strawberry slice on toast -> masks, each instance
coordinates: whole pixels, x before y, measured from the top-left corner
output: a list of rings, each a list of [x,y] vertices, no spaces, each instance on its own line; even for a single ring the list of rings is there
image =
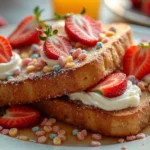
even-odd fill
[[[126,52],[124,56],[123,62],[123,66],[124,72],[128,75],[134,75],[137,79],[141,79],[145,76],[150,73],[150,43],[142,43],[137,46],[135,45],[130,47]]]
[[[27,106],[12,106],[7,109],[2,108],[1,113],[3,116],[0,117],[0,125],[6,128],[22,128],[31,127],[37,124],[40,118],[40,112],[31,108]]]
[[[126,75],[123,73],[115,73],[111,74],[108,76],[102,81],[101,81],[95,86],[88,90],[91,92],[98,92],[104,95],[105,96],[110,98],[115,97],[122,95],[125,91],[127,87],[127,82]]]
[[[4,37],[0,35],[0,63],[6,63],[10,61],[12,54],[12,49],[10,44],[8,40]]]
[[[72,15],[68,17],[67,17],[65,21],[65,29],[70,38],[72,38],[74,40],[78,41],[83,44],[89,46],[95,46],[99,39],[100,28],[100,24],[98,24],[95,20],[90,17],[86,15]]]
[[[55,13],[56,19],[65,19],[65,30],[68,35],[73,41],[77,41],[87,46],[95,46],[96,44],[99,40],[99,36],[101,29],[101,24],[92,18],[87,15],[84,15],[86,10],[84,9],[79,13],[81,14],[72,14],[60,15],[56,13],[56,15]]]
[[[44,44],[44,52],[47,57],[51,59],[56,59],[56,60],[61,56],[65,56],[69,55],[71,48],[72,50],[72,45],[70,43],[69,39],[64,36],[57,34],[58,31],[56,30],[52,31],[52,27],[51,26],[49,27],[50,26],[45,26],[46,30],[42,31],[43,30],[39,30],[45,33],[44,34],[47,36],[40,36],[39,34],[39,37],[40,39],[45,41]]]
[[[41,28],[40,19],[40,15],[42,11],[41,11],[37,6],[34,10],[35,15],[28,16],[21,21],[17,27],[10,35],[8,38],[9,41],[13,48],[16,48],[24,46],[30,45],[34,43],[39,43],[40,41],[40,39],[38,37],[39,31],[36,30],[36,28]]]

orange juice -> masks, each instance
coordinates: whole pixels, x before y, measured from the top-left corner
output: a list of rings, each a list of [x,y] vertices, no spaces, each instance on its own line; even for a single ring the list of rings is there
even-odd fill
[[[87,14],[92,17],[96,19],[98,18],[100,5],[101,5],[101,0],[53,0],[53,3],[54,11],[58,13],[64,15],[62,14],[71,13],[78,13],[82,10],[83,6],[86,10],[86,14]]]

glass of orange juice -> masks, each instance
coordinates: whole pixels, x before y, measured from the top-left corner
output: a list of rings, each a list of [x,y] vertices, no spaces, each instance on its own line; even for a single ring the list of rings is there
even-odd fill
[[[101,3],[101,0],[53,0],[53,3],[54,11],[58,13],[63,15],[67,13],[79,13],[84,7],[86,10],[86,14],[87,14],[92,17],[96,19],[98,19],[99,15],[99,11]]]

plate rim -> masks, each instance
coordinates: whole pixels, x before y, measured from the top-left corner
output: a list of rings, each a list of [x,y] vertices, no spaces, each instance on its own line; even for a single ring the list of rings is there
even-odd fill
[[[114,6],[110,4],[110,0],[104,0],[104,3],[107,8],[109,8],[109,10],[110,10],[114,13],[120,16],[121,17],[122,17],[133,22],[139,23],[139,24],[143,25],[148,26],[150,27],[150,17],[145,16],[140,14],[140,15],[135,13],[123,8],[122,6],[117,3],[118,2],[121,0],[113,0],[114,3],[118,4],[117,6],[120,10],[121,11],[117,11],[116,7],[114,7]],[[138,18],[142,16],[145,18],[145,20],[144,18],[141,22],[140,19],[136,19],[136,17],[131,17],[134,15],[138,16]],[[126,11],[126,13],[122,13],[125,11]],[[148,19],[149,21],[145,21]]]
[[[103,145],[99,147],[83,146],[61,146],[47,145],[35,143],[25,141],[21,141],[7,136],[5,135],[0,134],[0,143],[2,150],[10,150],[10,147],[16,150],[25,150],[29,149],[36,150],[100,150],[98,149],[105,150],[109,150],[107,149],[116,150],[121,150],[121,149],[123,145],[127,147],[127,150],[137,150],[137,146],[139,150],[148,150],[150,146],[150,136],[146,137],[145,139],[137,140],[129,142],[119,144]],[[13,147],[11,146],[12,144],[13,146]],[[8,143],[9,141],[9,145]]]

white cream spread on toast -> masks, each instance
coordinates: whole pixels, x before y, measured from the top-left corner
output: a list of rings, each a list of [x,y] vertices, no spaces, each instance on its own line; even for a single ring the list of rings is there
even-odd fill
[[[82,101],[83,104],[94,106],[102,109],[108,111],[119,110],[124,109],[130,107],[137,107],[140,103],[140,99],[141,91],[139,87],[135,85],[133,85],[131,81],[128,81],[128,83],[126,91],[122,95],[117,97],[111,98],[104,97],[104,96],[98,93],[94,92],[76,92],[69,95],[69,98],[72,100],[78,100]]]
[[[13,74],[14,71],[21,68],[21,60],[20,56],[16,53],[13,52],[13,56],[12,56],[10,61],[7,63],[0,63],[0,78],[1,80],[6,79],[7,76]]]
[[[51,66],[56,65],[58,64],[58,60],[51,59],[46,56],[43,50],[40,52],[40,53],[42,60],[47,63],[47,65]]]

